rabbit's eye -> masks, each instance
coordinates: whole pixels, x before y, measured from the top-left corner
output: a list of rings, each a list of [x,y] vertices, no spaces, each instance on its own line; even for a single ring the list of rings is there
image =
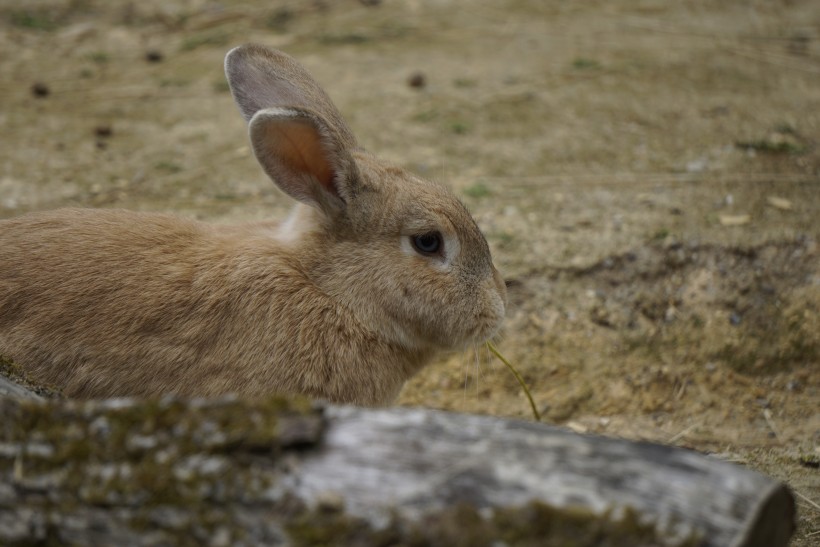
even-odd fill
[[[433,232],[431,233],[414,236],[411,239],[413,246],[418,253],[425,255],[431,255],[440,254],[442,249],[442,238],[440,232]]]

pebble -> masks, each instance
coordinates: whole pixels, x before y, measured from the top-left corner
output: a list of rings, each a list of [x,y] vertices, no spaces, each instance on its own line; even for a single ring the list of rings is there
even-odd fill
[[[94,130],[95,135],[100,138],[110,138],[113,134],[113,128],[109,125],[97,125]]]
[[[50,89],[45,83],[37,82],[31,85],[31,91],[32,95],[38,98],[44,98],[50,95]]]
[[[751,216],[747,214],[741,214],[737,215],[719,215],[719,221],[721,225],[729,227],[740,226],[747,224],[751,221]]]
[[[775,208],[782,210],[792,210],[793,206],[791,201],[787,199],[775,196],[769,196],[765,199],[767,199],[768,204]]]
[[[419,89],[426,87],[426,76],[421,72],[415,72],[410,75],[407,81],[408,85],[412,88]]]
[[[158,63],[164,61],[164,56],[161,51],[155,50],[148,50],[145,54],[145,61],[152,63]]]

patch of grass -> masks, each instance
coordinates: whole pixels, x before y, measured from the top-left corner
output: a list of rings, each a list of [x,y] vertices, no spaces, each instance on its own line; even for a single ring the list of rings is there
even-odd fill
[[[478,182],[464,189],[464,194],[472,198],[481,198],[485,197],[490,196],[492,192],[489,187],[482,182]]]
[[[771,133],[760,139],[742,140],[735,143],[738,148],[769,154],[788,154],[795,155],[804,153],[807,148],[803,140],[795,128],[790,123],[782,123],[775,126]]]
[[[400,22],[392,21],[386,21],[381,24],[369,27],[367,32],[354,31],[325,33],[318,35],[317,40],[320,44],[327,45],[361,45],[383,40],[393,40],[403,38],[412,33],[413,28],[406,25]]]
[[[511,233],[505,231],[497,232],[490,235],[497,240],[501,246],[505,246],[510,244],[514,241],[514,237]]]
[[[221,47],[227,45],[229,41],[229,36],[224,32],[209,32],[207,33],[197,34],[184,39],[180,46],[180,51],[185,52],[192,51],[204,46],[211,47]]]
[[[350,33],[324,34],[318,37],[318,41],[322,44],[327,45],[357,45],[364,44],[372,40],[372,37],[364,34],[353,32]]]
[[[450,123],[450,130],[455,134],[465,134],[469,132],[471,128],[469,124],[465,122],[459,120],[455,120]]]
[[[790,140],[782,139],[771,139],[767,138],[758,140],[744,141],[739,141],[735,143],[738,148],[749,150],[754,150],[755,152],[773,154],[788,154],[795,155],[802,154],[806,150],[804,145]]]
[[[174,162],[170,161],[163,160],[154,164],[155,169],[169,173],[177,173],[183,170],[182,166]]]
[[[577,70],[593,70],[601,68],[601,64],[596,60],[582,57],[580,57],[573,60],[572,67]]]
[[[276,32],[285,32],[290,24],[294,19],[295,15],[293,11],[285,6],[272,12],[265,20],[265,27]]]
[[[435,119],[441,114],[435,108],[431,109],[416,113],[412,117],[413,121],[423,122],[427,122],[431,121]]]
[[[477,81],[473,79],[467,78],[456,78],[453,82],[454,86],[458,88],[473,88],[477,86]]]
[[[797,136],[798,134],[796,128],[787,122],[782,122],[784,123],[777,124],[774,129],[775,131],[784,135],[792,135]]]
[[[57,28],[58,24],[56,18],[52,15],[44,11],[22,10],[16,10],[9,13],[8,18],[11,25],[16,27],[33,30],[51,31]]]
[[[97,64],[105,64],[109,62],[110,58],[107,52],[101,51],[90,53],[87,57],[89,60]]]

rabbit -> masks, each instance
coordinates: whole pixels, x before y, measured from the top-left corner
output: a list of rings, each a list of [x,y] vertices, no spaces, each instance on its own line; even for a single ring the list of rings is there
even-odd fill
[[[266,221],[232,226],[214,225],[167,214],[74,208],[32,213],[0,221],[0,354],[20,365],[34,381],[60,388],[66,396],[80,398],[124,396],[214,396],[231,393],[252,398],[277,393],[301,394],[334,402],[371,406],[391,404],[406,381],[420,370],[438,351],[463,349],[495,335],[505,318],[506,286],[493,263],[487,242],[464,205],[445,186],[418,177],[363,150],[325,92],[300,64],[283,52],[248,43],[228,52],[224,66],[232,95],[248,125],[253,152],[265,172],[282,191],[297,201],[289,217],[280,223]]]

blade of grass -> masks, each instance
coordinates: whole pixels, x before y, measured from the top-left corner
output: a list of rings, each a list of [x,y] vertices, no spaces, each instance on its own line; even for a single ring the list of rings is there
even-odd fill
[[[535,420],[540,422],[540,416],[530,392],[526,384],[520,374],[506,358],[502,356],[495,346],[490,341],[486,341],[486,345],[489,351],[505,364],[513,374],[523,389],[529,401]]]

